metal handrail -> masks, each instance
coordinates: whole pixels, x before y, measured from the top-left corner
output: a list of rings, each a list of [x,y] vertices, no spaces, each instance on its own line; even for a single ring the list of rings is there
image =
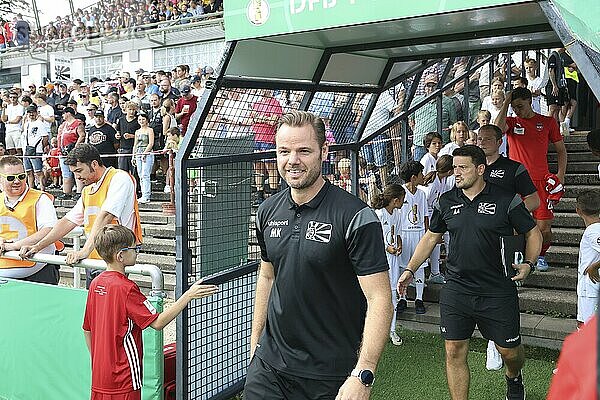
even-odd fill
[[[125,267],[125,272],[143,275],[151,277],[152,283],[151,296],[164,296],[164,278],[161,270],[156,265],[150,264],[135,264],[137,265]],[[85,259],[75,264],[67,264],[64,256],[48,254],[36,253],[34,256],[27,258],[27,260],[37,262],[58,265],[69,265],[74,267],[107,270],[107,265],[104,260],[90,259]],[[22,260],[17,251],[8,251],[2,255],[2,257],[17,260]]]

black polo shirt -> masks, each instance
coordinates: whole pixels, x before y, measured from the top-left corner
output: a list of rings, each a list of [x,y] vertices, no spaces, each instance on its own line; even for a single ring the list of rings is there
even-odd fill
[[[519,194],[522,197],[526,197],[536,192],[537,190],[531,179],[531,178],[525,167],[519,162],[500,156],[495,162],[487,166],[484,175],[484,180],[500,187],[506,191]]]
[[[337,380],[346,377],[356,364],[364,325],[367,303],[358,281],[358,277],[388,270],[381,228],[375,212],[359,199],[327,182],[313,200],[298,207],[292,199],[289,188],[267,199],[259,208],[257,215],[257,235],[263,260],[273,264],[275,277],[268,304],[267,321],[256,352],[259,357],[278,370],[297,376],[323,380]]]
[[[536,226],[535,222],[519,196],[494,185],[486,184],[483,190],[472,201],[464,195],[462,189],[455,188],[443,194],[435,205],[429,228],[433,233],[443,233],[448,231],[450,235],[450,249],[447,264],[446,283],[443,290],[453,290],[464,294],[495,297],[516,294],[516,284],[505,276],[502,262],[500,237],[512,235],[514,229],[520,234],[528,232]]]

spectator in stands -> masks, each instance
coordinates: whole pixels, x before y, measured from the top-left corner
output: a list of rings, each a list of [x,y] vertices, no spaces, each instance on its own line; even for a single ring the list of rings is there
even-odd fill
[[[107,95],[109,107],[106,114],[106,118],[109,123],[117,130],[117,124],[119,120],[123,115],[123,111],[120,106],[119,100],[121,96],[115,92],[111,92]]]
[[[192,94],[195,96],[199,99],[200,99],[205,90],[205,89],[202,85],[202,79],[200,76],[194,75],[191,79]]]
[[[4,122],[6,127],[6,134],[5,138],[6,144],[6,148],[9,154],[22,154],[21,139],[22,121],[25,114],[25,110],[18,100],[19,96],[16,92],[12,91],[9,94],[9,104],[3,102],[2,107],[2,122]]]
[[[171,86],[171,81],[165,77],[160,80],[159,88],[160,94],[162,100],[169,99],[176,101],[181,97],[178,89]]]
[[[524,88],[517,88],[507,95],[502,110],[496,119],[494,124],[502,129],[507,136],[511,159],[521,162],[527,169],[537,189],[541,205],[532,213],[543,236],[542,252],[538,259],[538,269],[543,272],[549,268],[544,256],[550,246],[552,237],[551,225],[553,217],[553,204],[548,198],[548,192],[546,191],[547,177],[549,173],[547,155],[549,143],[553,143],[557,153],[558,170],[556,174],[560,183],[564,182],[567,162],[567,151],[556,121],[551,118],[540,115],[534,112],[531,107],[531,92]],[[507,117],[507,112],[510,104],[517,116],[513,117]]]
[[[58,92],[54,92],[52,95],[55,105],[55,110],[56,114],[59,119],[59,122],[62,122],[62,113],[68,102],[70,96],[67,90],[67,86],[63,83],[58,83]]]
[[[4,26],[5,22],[1,17],[0,19],[0,51],[2,51],[7,48],[8,44],[7,36],[6,31]]]
[[[440,156],[447,154],[448,155],[452,155],[455,149],[462,147],[465,143],[469,136],[469,130],[467,124],[463,121],[459,121],[452,125],[450,136],[451,142],[447,144],[440,150],[439,155]]]
[[[110,124],[106,123],[103,111],[99,110],[94,110],[94,124],[87,135],[87,139],[86,142],[96,147],[101,156],[114,155],[119,147],[119,142],[116,138],[116,131]],[[103,157],[103,164],[108,167],[117,167],[117,159],[114,157]]]
[[[189,72],[189,65],[179,65],[174,69],[175,73],[175,78],[173,81],[173,87],[174,87],[181,91],[183,87],[191,85],[190,77]]]
[[[152,82],[152,76],[150,72],[144,72],[142,75],[142,81],[144,82],[145,86],[145,90],[148,95],[156,94],[160,93],[159,86]]]
[[[51,94],[53,94],[54,89],[54,85],[51,83],[47,83],[47,84],[38,88],[38,93],[46,96],[46,102],[54,109],[55,105],[55,101]]]
[[[18,13],[14,21],[14,26],[16,33],[15,40],[16,38],[16,44],[20,46],[28,46],[29,44],[30,27],[28,22],[24,20],[22,14]]]
[[[154,131],[148,126],[149,120],[148,115],[142,112],[138,116],[138,123],[140,127],[135,133],[135,137],[133,147],[133,163],[136,167],[138,176],[140,180],[142,196],[137,201],[142,204],[150,202],[151,188],[150,177],[154,162],[154,154],[152,154],[154,143]]]
[[[430,132],[438,132],[437,119],[437,107],[436,100],[433,99],[415,111],[409,118],[409,124],[413,132],[413,143],[414,149],[413,156],[415,161],[419,161],[426,152],[423,142],[424,136]],[[431,95],[434,91],[438,83],[437,76],[432,74],[425,77],[425,95],[413,98],[413,105]],[[453,101],[446,97],[442,97],[442,130],[450,126],[450,109],[454,107]]]
[[[517,76],[512,79],[512,87],[513,89],[518,87],[527,88],[528,86],[528,82],[527,78],[521,76]]]
[[[67,155],[78,143],[83,143],[85,139],[84,123],[79,119],[75,119],[75,110],[71,107],[66,107],[63,111],[63,121],[58,130],[58,145],[61,150],[61,157],[59,158],[62,176],[63,178],[63,193],[57,198],[61,200],[70,199],[72,196],[72,192],[75,182],[73,174],[64,162]]]
[[[18,250],[24,245],[37,241],[37,238],[44,236],[54,227],[57,221],[57,217],[51,196],[35,189],[27,185],[24,167],[20,159],[14,156],[3,156],[0,160],[0,185],[2,189],[0,196],[0,220],[2,224],[2,230],[0,234],[0,253]],[[34,282],[57,285],[59,280],[58,267],[54,265],[0,258],[0,277],[18,279]],[[38,248],[41,254],[54,254],[56,248],[52,241],[47,246]]]
[[[505,96],[504,91],[500,90],[493,90],[490,96],[490,100],[489,104],[482,105],[481,110],[489,111],[491,116],[491,120],[494,121],[500,112],[502,108],[504,102]]]
[[[64,217],[59,220],[52,230],[35,244],[21,247],[20,255],[24,258],[29,257],[48,245],[62,238],[77,226],[83,225],[87,238],[84,247],[78,251],[67,252],[66,259],[67,264],[73,264],[88,257],[98,259],[99,255],[94,249],[94,240],[98,232],[106,225],[115,224],[126,226],[134,231],[137,243],[141,243],[142,235],[139,213],[135,193],[135,184],[132,176],[118,169],[105,167],[96,148],[90,144],[80,143],[69,153],[65,162],[80,181],[86,186],[81,197],[73,208]],[[86,274],[88,288],[93,278],[99,274],[87,269]]]
[[[115,138],[119,140],[119,154],[123,154],[118,158],[118,168],[134,175],[134,168],[132,162],[132,155],[135,138],[135,133],[140,127],[137,116],[139,107],[133,102],[127,102],[125,106],[125,115],[118,119],[116,131],[117,131]]]
[[[26,110],[28,118],[23,127],[24,137],[24,164],[25,170],[28,176],[28,182],[30,187],[35,188],[36,178],[39,183],[39,187],[43,192],[45,189],[45,184],[43,174],[43,169],[42,154],[49,152],[49,142],[50,130],[49,126],[42,118],[36,105],[31,105]]]
[[[56,121],[54,113],[54,108],[47,103],[47,96],[42,93],[37,93],[33,98],[34,104],[38,107],[39,117],[43,121],[47,131],[50,132],[52,124]]]
[[[72,107],[75,111],[75,118],[81,121],[84,125],[85,127],[86,119],[86,115],[77,111],[78,104],[76,100],[70,99],[69,101],[68,99],[67,105],[68,107]]]
[[[182,135],[185,135],[187,132],[187,128],[191,117],[196,110],[197,106],[198,98],[191,93],[191,89],[189,85],[184,85],[181,90],[182,97],[178,100],[176,105],[175,116],[181,126]]]
[[[561,109],[568,101],[568,91],[563,62],[561,55],[566,50],[563,48],[559,48],[552,52],[548,59],[547,68],[548,68],[549,80],[545,89],[549,116],[554,117],[558,124],[561,124],[560,113]]]
[[[145,82],[141,81],[135,85],[135,90],[132,92],[126,94],[125,96],[129,95],[129,99],[135,102],[139,105],[141,110],[147,111],[149,108],[149,96],[146,92]]]

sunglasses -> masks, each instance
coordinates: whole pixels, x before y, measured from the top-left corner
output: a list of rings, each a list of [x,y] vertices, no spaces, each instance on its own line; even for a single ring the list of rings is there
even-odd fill
[[[0,176],[1,176],[5,177],[8,182],[12,182],[16,179],[20,180],[18,181],[23,181],[26,179],[27,175],[26,173],[14,174],[1,174],[0,172]]]
[[[120,249],[120,251],[124,251],[133,250],[138,254],[140,253],[142,246],[143,245],[138,245],[131,247],[127,247]]]

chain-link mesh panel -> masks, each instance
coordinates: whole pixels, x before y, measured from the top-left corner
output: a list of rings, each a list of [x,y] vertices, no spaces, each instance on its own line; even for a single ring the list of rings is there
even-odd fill
[[[254,289],[257,277],[256,267],[239,268],[225,277],[208,280],[207,283],[219,285],[219,293],[211,297],[193,302],[188,308],[188,331],[186,336],[188,352],[186,399],[208,399],[237,384],[245,377],[249,359],[249,337],[251,329]]]
[[[598,73],[599,75],[600,73],[600,53],[599,53],[590,47],[583,43],[581,43],[581,45],[592,64]]]

